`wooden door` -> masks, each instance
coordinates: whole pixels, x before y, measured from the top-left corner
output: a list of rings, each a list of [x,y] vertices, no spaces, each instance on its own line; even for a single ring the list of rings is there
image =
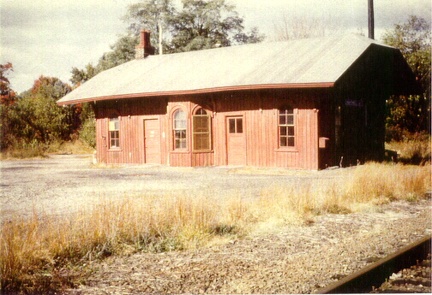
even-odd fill
[[[144,119],[144,159],[145,163],[160,164],[161,162],[161,157],[160,128],[159,119]]]
[[[246,165],[246,140],[244,126],[244,120],[243,116],[234,116],[232,117],[227,117],[226,123],[227,145],[227,165]]]

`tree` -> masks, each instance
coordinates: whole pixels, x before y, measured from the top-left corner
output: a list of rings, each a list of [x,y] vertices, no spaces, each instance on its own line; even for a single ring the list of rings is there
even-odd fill
[[[183,8],[178,12],[172,4],[172,0],[155,1],[153,0],[145,0],[139,3],[130,5],[127,14],[124,18],[125,21],[130,22],[129,30],[132,34],[137,35],[141,29],[146,29],[156,33],[151,35],[151,41],[159,53],[158,37],[159,29],[163,30],[163,39],[161,43],[163,47],[163,51],[169,53],[180,52],[249,43],[261,42],[265,37],[259,33],[257,28],[253,28],[250,32],[244,32],[243,20],[235,10],[235,6],[227,4],[224,0],[182,0]]]
[[[116,43],[111,46],[111,51],[104,53],[98,62],[96,66],[94,66],[90,63],[86,65],[84,69],[80,69],[73,67],[71,72],[72,76],[70,80],[74,86],[78,86],[103,71],[119,65],[131,60],[135,58],[135,47],[138,43],[137,37],[129,35],[127,35],[119,38]]]
[[[0,92],[1,104],[8,104],[12,103],[15,96],[15,93],[11,88],[9,79],[6,77],[13,71],[13,67],[12,63],[8,62],[4,64],[0,64]]]
[[[423,90],[423,95],[399,96],[392,96],[387,103],[387,117],[386,122],[388,134],[387,140],[395,139],[400,140],[408,134],[426,132],[430,132],[430,125],[431,83],[431,39],[429,23],[425,19],[414,16],[409,16],[407,23],[396,24],[394,29],[386,32],[383,39],[385,43],[399,49],[410,66]]]
[[[97,69],[90,63],[85,66],[85,68],[81,70],[75,67],[73,67],[71,72],[72,76],[70,80],[73,84],[74,86],[78,86],[95,76],[97,73]]]
[[[124,63],[129,61],[135,58],[135,48],[138,43],[138,38],[135,36],[127,35],[121,37],[115,44],[111,46],[111,51],[103,54],[104,55],[100,58],[95,70],[96,73],[106,70]]]
[[[79,122],[77,122],[78,116],[74,107],[59,107],[56,103],[57,100],[71,91],[71,87],[61,81],[57,78],[40,76],[34,83],[33,87],[19,96],[16,100],[13,106],[9,107],[8,118],[7,118],[10,123],[10,127],[5,135],[8,141],[3,148],[16,144],[36,142],[39,143],[49,143],[55,140],[69,139],[71,134],[78,128]]]
[[[208,1],[200,0],[183,0],[183,10],[171,19],[171,29],[172,40],[168,49],[172,52],[179,52],[229,46],[237,44],[254,43],[262,41],[264,36],[260,35],[257,28],[253,28],[251,32],[245,34],[244,29],[243,20],[235,10],[235,6],[227,4],[224,0],[212,0]]]
[[[329,18],[321,17],[321,18],[309,16],[293,15],[289,15],[286,11],[280,15],[282,16],[274,24],[274,30],[275,34],[274,39],[277,41],[284,41],[308,38],[319,37],[323,37],[329,34],[337,32],[339,30],[338,26],[333,19]]]
[[[161,45],[166,48],[167,40],[169,33],[172,19],[177,13],[172,0],[143,0],[141,2],[129,5],[127,14],[123,18],[124,21],[129,23],[128,30],[132,35],[137,37],[142,29],[148,30],[152,32],[151,38],[151,42],[155,48],[158,54],[161,50],[159,47],[159,32],[162,36]]]
[[[11,88],[10,82],[7,76],[13,71],[13,67],[12,63],[8,62],[8,63],[0,65],[0,99],[1,97],[0,106],[0,150],[2,150],[9,145],[12,139],[10,130],[13,126],[10,119],[12,116],[12,109],[15,99],[15,92]]]

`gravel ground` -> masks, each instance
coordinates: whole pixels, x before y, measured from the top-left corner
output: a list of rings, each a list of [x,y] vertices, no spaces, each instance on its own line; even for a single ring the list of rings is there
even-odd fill
[[[47,213],[59,214],[73,211],[81,208],[83,204],[90,205],[104,198],[112,199],[138,195],[162,195],[176,193],[204,193],[209,196],[216,195],[218,198],[235,194],[245,198],[257,196],[262,190],[272,186],[285,185],[290,182],[296,185],[309,183],[318,179],[324,181],[340,176],[343,170],[320,171],[292,171],[280,169],[259,169],[236,167],[202,167],[198,168],[184,167],[171,167],[156,165],[101,166],[92,164],[92,157],[88,155],[53,155],[48,158],[43,159],[0,161],[1,174],[0,187],[0,204],[3,219],[13,214],[27,215],[32,213],[34,209],[41,210]]]
[[[288,227],[258,232],[246,238],[192,251],[161,253],[157,254],[141,253],[123,257],[111,257],[101,262],[94,262],[92,266],[96,269],[86,284],[66,293],[71,294],[127,294],[162,293],[310,293],[335,281],[393,252],[423,236],[431,234],[431,200],[423,200],[416,203],[396,202],[378,207],[365,212],[342,215],[329,214],[316,216],[309,225]],[[2,171],[0,200],[3,221],[13,214],[29,215],[35,207],[54,214],[64,214],[95,201],[95,197],[120,198],[125,195],[144,194],[160,194],[191,191],[213,191],[222,196],[234,193],[247,197],[253,197],[269,186],[291,183],[295,185],[338,178],[345,173],[350,173],[349,168],[317,172],[276,169],[214,168],[174,168],[159,166],[135,166],[107,168],[91,165],[91,156],[64,156],[53,156],[48,159],[0,162]]]

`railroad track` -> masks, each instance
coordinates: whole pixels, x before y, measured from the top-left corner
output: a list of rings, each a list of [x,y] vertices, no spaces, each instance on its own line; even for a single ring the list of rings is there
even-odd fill
[[[431,236],[427,236],[372,264],[346,277],[335,283],[316,291],[315,294],[354,293],[368,293],[373,292],[379,293],[383,292],[400,293],[425,292],[421,290],[427,289],[429,294],[431,290],[430,284],[430,272]],[[406,279],[404,276],[404,271],[412,273]],[[391,275],[397,283],[392,285]],[[416,272],[417,276],[410,277]],[[387,286],[382,284],[387,282]],[[383,289],[378,287],[383,285]],[[420,291],[419,286],[423,287]],[[399,270],[403,272],[398,274]]]

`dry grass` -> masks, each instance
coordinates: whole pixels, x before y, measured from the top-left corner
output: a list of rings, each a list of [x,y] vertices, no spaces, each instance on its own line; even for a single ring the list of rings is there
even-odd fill
[[[394,151],[398,154],[399,160],[404,163],[417,164],[425,164],[430,163],[431,159],[431,139],[430,135],[418,135],[413,138],[402,140],[404,141],[393,141],[386,144],[386,149]]]
[[[35,140],[29,143],[19,142],[9,148],[0,152],[0,160],[11,159],[39,158],[47,157],[47,155],[52,154],[89,154],[94,152],[94,149],[90,147],[85,143],[80,140],[68,141],[54,141],[50,143],[41,143]]]
[[[45,157],[45,152],[46,146],[36,141],[29,142],[31,143],[19,142],[15,143],[13,147],[0,151],[0,160],[9,159],[13,159],[34,158]]]
[[[122,255],[142,251],[150,251],[155,252],[188,249],[201,247],[221,237],[241,236],[260,228],[278,227],[289,224],[306,224],[312,221],[314,215],[328,213],[348,213],[369,206],[373,206],[394,200],[403,200],[413,201],[423,197],[431,188],[429,167],[409,166],[371,163],[366,165],[347,170],[346,176],[336,181],[316,182],[312,180],[310,184],[270,188],[262,192],[259,198],[245,198],[241,196],[234,196],[221,200],[216,197],[217,192],[209,192],[203,195],[169,196],[165,198],[148,196],[136,197],[126,197],[119,201],[101,200],[99,204],[72,215],[59,217],[34,211],[33,218],[27,219],[17,217],[1,225],[1,244],[0,248],[1,286],[2,292],[19,291],[23,293],[40,293],[55,292],[74,285],[85,279],[91,270],[85,266],[90,261],[112,255]]]
[[[83,141],[79,139],[75,139],[77,140],[69,141],[56,141],[51,143],[47,148],[46,153],[51,154],[92,154],[95,150]]]
[[[414,201],[423,197],[426,192],[430,191],[431,187],[431,173],[430,166],[408,166],[399,164],[395,165],[391,164],[386,165],[374,163],[358,167],[347,184],[344,194],[344,199],[349,203],[386,202],[396,200],[403,200]]]

